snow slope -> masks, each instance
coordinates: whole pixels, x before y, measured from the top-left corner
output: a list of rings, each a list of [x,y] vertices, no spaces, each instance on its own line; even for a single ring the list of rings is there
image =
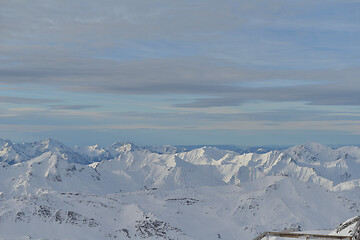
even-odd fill
[[[3,197],[1,201],[0,224],[1,239],[10,239],[17,237],[29,236],[33,239],[47,238],[52,239],[128,239],[127,235],[132,239],[219,239],[251,239],[262,232],[268,230],[281,230],[285,228],[312,229],[335,228],[341,221],[357,214],[359,210],[359,199],[346,198],[337,192],[330,192],[317,185],[310,183],[303,183],[287,177],[273,176],[264,178],[239,186],[235,185],[217,186],[199,186],[188,188],[170,190],[148,189],[132,192],[101,195],[77,192],[40,192],[34,195],[30,194],[11,198]]]

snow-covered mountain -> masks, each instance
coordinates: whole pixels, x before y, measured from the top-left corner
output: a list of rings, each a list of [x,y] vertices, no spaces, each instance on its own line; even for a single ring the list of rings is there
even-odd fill
[[[0,140],[0,161],[5,162],[9,164],[13,164],[26,161],[39,156],[47,152],[51,152],[62,158],[74,163],[86,164],[90,163],[91,159],[84,155],[79,154],[78,152],[73,150],[73,148],[67,146],[53,139],[48,138],[42,141],[29,143],[15,144],[8,140]]]
[[[105,239],[109,238],[132,239],[249,239],[266,230],[278,230],[295,227],[301,229],[332,228],[344,220],[360,213],[360,149],[356,147],[343,147],[334,149],[315,143],[308,143],[279,151],[246,153],[242,154],[213,147],[203,147],[189,151],[171,146],[146,147],[124,142],[118,142],[106,147],[97,146],[71,147],[52,139],[48,139],[39,142],[15,144],[8,140],[0,140],[0,239],[42,239]]]

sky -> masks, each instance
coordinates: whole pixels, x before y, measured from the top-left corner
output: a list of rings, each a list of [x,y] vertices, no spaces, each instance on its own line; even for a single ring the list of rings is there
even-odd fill
[[[121,0],[0,0],[0,137],[19,142],[37,140],[50,137],[71,145],[109,144],[117,140],[146,145],[169,144],[173,145],[218,144],[249,145],[292,145],[311,141],[326,144],[360,144],[360,1],[354,0],[265,0],[261,1],[229,0]]]

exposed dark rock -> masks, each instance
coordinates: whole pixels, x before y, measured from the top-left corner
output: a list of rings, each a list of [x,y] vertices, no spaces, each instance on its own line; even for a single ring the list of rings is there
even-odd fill
[[[179,229],[175,227],[173,227],[168,223],[162,221],[156,220],[146,219],[142,221],[137,221],[136,227],[135,225],[137,235],[143,238],[148,238],[153,236],[165,239],[170,239],[168,235],[168,232],[172,232],[174,231],[178,233],[182,233],[183,232]]]
[[[165,201],[170,202],[177,202],[183,205],[192,205],[198,202],[199,202],[199,200],[192,198],[171,198],[173,199],[168,199]]]

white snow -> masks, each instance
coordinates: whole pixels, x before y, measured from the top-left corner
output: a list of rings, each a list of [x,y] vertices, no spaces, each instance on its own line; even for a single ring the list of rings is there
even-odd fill
[[[172,146],[145,147],[127,143],[117,142],[110,146],[69,147],[52,139],[47,139],[40,142],[15,144],[7,140],[0,140],[0,239],[130,239],[245,239],[251,239],[265,231],[280,231],[285,228],[312,229],[333,229],[341,222],[360,213],[360,149],[356,147],[345,147],[333,149],[314,143],[308,143],[280,151],[241,154],[212,147],[205,147],[184,152]]]

